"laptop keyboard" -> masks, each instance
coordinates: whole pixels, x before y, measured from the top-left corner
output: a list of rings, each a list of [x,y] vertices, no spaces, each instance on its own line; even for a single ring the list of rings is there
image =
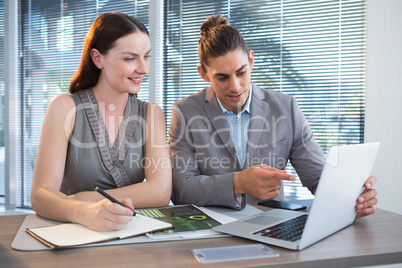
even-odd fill
[[[304,214],[294,218],[262,230],[252,233],[258,235],[279,239],[292,242],[296,241],[300,239],[308,216],[308,214]]]

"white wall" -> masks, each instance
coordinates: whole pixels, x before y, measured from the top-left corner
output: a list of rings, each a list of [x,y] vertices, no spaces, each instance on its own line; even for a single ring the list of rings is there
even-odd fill
[[[402,67],[402,0],[367,0],[367,62],[366,85],[366,111],[365,134],[365,142],[380,141],[381,147],[372,174],[378,178],[377,188],[379,203],[376,207],[402,214]]]

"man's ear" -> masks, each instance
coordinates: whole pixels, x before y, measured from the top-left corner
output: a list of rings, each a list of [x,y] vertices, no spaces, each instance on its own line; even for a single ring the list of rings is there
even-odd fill
[[[206,82],[210,82],[210,81],[205,72],[201,66],[202,65],[198,65],[197,68],[198,72],[202,79]]]
[[[93,62],[97,68],[102,69],[102,65],[101,56],[102,56],[101,54],[97,49],[93,48],[92,50],[91,48],[90,55]]]
[[[254,52],[251,50],[249,50],[249,56],[248,54],[251,69],[253,69],[254,65]]]

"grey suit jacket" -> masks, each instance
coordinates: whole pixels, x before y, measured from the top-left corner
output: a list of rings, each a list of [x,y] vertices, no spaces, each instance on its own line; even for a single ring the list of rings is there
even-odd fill
[[[173,106],[170,127],[170,137],[169,148],[172,162],[173,174],[173,185],[172,200],[174,204],[195,204],[199,206],[221,206],[235,208],[239,208],[233,194],[233,174],[241,169],[237,159],[227,122],[211,86],[176,102]],[[253,83],[247,150],[243,168],[244,169],[261,163],[284,170],[289,159],[304,185],[314,194],[323,166],[323,156],[320,146],[315,141],[309,125],[293,97],[278,92],[262,89]],[[259,200],[244,194],[240,208],[244,208],[247,202]]]

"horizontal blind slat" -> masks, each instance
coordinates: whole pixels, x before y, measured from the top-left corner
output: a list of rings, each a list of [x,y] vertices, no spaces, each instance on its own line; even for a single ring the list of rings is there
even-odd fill
[[[288,0],[278,1],[274,0],[268,1],[255,0],[245,1],[236,0],[226,1],[189,1],[181,0],[181,5],[171,5],[172,1],[165,1],[165,9],[168,14],[165,31],[169,49],[165,51],[167,65],[164,98],[165,103],[164,110],[169,124],[171,113],[171,105],[175,101],[198,91],[207,85],[199,77],[195,67],[199,64],[197,52],[200,25],[208,16],[219,13],[229,19],[231,25],[235,27],[241,32],[249,47],[255,53],[255,63],[251,79],[260,86],[273,90],[280,90],[295,97],[306,116],[314,119],[315,115],[323,112],[330,113],[329,117],[313,122],[313,131],[324,152],[337,143],[357,143],[363,139],[364,114],[365,18],[365,1],[354,0],[348,1],[326,1],[318,0],[310,1]],[[298,180],[296,184],[286,183],[289,197],[310,196]],[[331,133],[322,132],[322,126],[326,127]],[[170,20],[176,24],[170,28]],[[327,134],[331,134],[330,140]]]

